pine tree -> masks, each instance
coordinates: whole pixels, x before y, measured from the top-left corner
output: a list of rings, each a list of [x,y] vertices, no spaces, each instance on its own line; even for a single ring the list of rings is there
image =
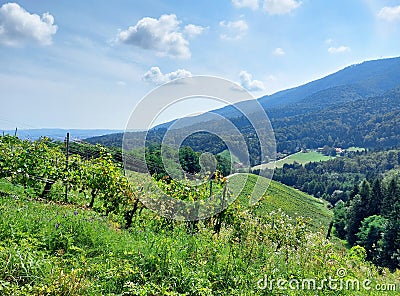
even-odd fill
[[[381,213],[384,217],[388,217],[392,212],[393,206],[398,202],[400,202],[400,192],[399,187],[395,178],[393,178],[389,183],[388,187],[383,198],[381,208]]]
[[[359,194],[361,198],[362,207],[363,209],[362,213],[363,219],[370,216],[374,214],[375,211],[372,204],[372,200],[371,187],[369,182],[365,180],[364,180],[361,185],[360,192]]]
[[[381,214],[381,207],[383,200],[383,195],[381,186],[381,182],[377,177],[374,182],[372,188],[370,203],[370,207],[372,208],[372,215],[377,215]]]
[[[346,223],[346,210],[345,203],[341,201],[339,201],[334,208],[334,218],[333,225],[335,228],[335,232],[338,237],[342,239],[346,239],[346,229],[345,231]]]
[[[361,221],[365,218],[364,213],[362,198],[361,198],[360,194],[357,194],[350,202],[346,212],[347,222],[346,228],[347,236],[347,240],[349,244],[353,246],[356,243],[357,239],[356,234],[358,233],[361,226]]]
[[[358,194],[359,194],[359,187],[357,183],[356,183],[353,188],[351,192],[350,193],[348,200],[348,204],[347,205],[349,206],[351,200]]]
[[[388,222],[381,243],[380,261],[379,263],[393,271],[400,266],[400,220],[399,216],[400,208],[400,204],[397,204],[393,209],[388,218]]]
[[[400,189],[396,178],[393,178],[390,182],[385,194],[382,206],[382,213],[384,214],[388,221],[380,246],[381,248],[380,260],[380,264],[387,267],[392,270],[400,267]]]

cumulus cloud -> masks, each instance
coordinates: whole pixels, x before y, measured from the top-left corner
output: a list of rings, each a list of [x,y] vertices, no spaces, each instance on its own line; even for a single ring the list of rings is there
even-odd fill
[[[277,47],[279,48],[277,48],[273,51],[273,55],[278,56],[283,56],[285,55],[285,51],[281,48]]]
[[[191,24],[184,26],[184,32],[187,36],[192,38],[193,37],[197,35],[199,35],[203,33],[205,29],[204,27]]]
[[[157,51],[161,55],[185,59],[190,58],[191,54],[189,47],[189,43],[184,33],[191,36],[200,34],[202,31],[200,26],[191,25],[187,25],[181,33],[181,23],[173,13],[169,15],[163,15],[158,19],[146,17],[138,21],[136,25],[132,26],[125,30],[120,31],[117,37],[117,41],[127,44],[136,46],[144,49]]]
[[[248,27],[247,22],[243,20],[239,20],[237,21],[233,21],[225,22],[227,21],[222,21],[219,23],[222,29],[223,29],[223,33],[220,36],[221,39],[228,40],[237,40],[242,38],[247,33]]]
[[[232,0],[233,5],[238,8],[242,8],[247,7],[252,9],[253,10],[257,10],[259,6],[259,0]]]
[[[143,75],[142,78],[145,82],[147,82],[151,84],[160,85],[176,79],[188,77],[192,76],[191,72],[188,71],[184,69],[179,69],[175,71],[164,74],[162,72],[159,67],[153,67]]]
[[[341,46],[335,47],[331,46],[333,47],[329,47],[328,50],[329,53],[334,54],[349,52],[351,51],[351,48],[346,46]]]
[[[298,8],[302,3],[301,1],[291,0],[264,0],[263,7],[264,11],[265,11],[272,15],[280,15],[287,14],[294,10]]]
[[[57,27],[54,23],[54,17],[50,14],[46,12],[41,16],[27,12],[27,11],[16,3],[8,3],[1,6],[0,11],[0,43],[7,46],[21,46],[27,43],[33,42],[40,45],[48,45],[52,44],[52,37],[57,31]]]
[[[400,19],[400,5],[398,6],[390,7],[388,6],[381,9],[378,14],[378,18],[391,22],[392,21],[399,21]]]
[[[253,80],[252,75],[246,71],[241,71],[239,75],[240,81],[241,86],[246,89],[250,91],[260,91],[265,89],[265,86],[263,82],[258,80]]]

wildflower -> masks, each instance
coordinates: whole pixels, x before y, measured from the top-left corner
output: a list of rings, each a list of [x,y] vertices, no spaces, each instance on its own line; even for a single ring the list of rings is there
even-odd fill
[[[75,216],[78,215],[78,211],[75,210],[74,213]]]
[[[56,223],[55,226],[56,229],[58,229],[60,225],[59,223]]]

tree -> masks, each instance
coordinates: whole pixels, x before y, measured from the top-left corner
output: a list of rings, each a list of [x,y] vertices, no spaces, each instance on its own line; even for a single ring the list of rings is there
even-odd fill
[[[357,244],[363,247],[367,250],[367,259],[377,261],[379,256],[378,247],[378,243],[382,238],[385,228],[386,228],[387,220],[383,217],[379,215],[374,215],[366,218],[361,222],[361,226],[360,231],[356,235],[357,239]]]
[[[372,186],[372,189],[370,202],[371,202],[370,206],[372,209],[371,214],[374,215],[380,214],[381,210],[381,206],[383,199],[383,195],[381,185],[381,181],[377,178],[376,178]]]
[[[362,205],[361,206],[363,209],[362,213],[363,217],[364,218],[365,218],[374,214],[375,210],[373,206],[373,200],[371,192],[371,187],[368,181],[364,180],[361,185],[360,191],[359,194],[361,198]]]
[[[400,204],[396,204],[393,208],[392,212],[389,215],[387,221],[388,221],[380,245],[381,250],[379,263],[393,271],[400,267],[400,220],[399,216],[400,210]]]
[[[355,183],[353,188],[351,192],[350,193],[348,201],[349,204],[351,200],[358,194],[359,194],[359,187],[357,183]]]
[[[394,176],[390,181],[390,182],[386,191],[384,199],[382,205],[382,212],[388,222],[380,245],[381,249],[381,258],[380,263],[384,266],[388,267],[389,269],[394,270],[400,266],[400,189],[398,183],[398,179]]]
[[[186,172],[190,174],[194,174],[200,172],[201,167],[200,167],[198,154],[191,149],[193,148],[188,147],[184,147],[179,150],[179,160],[183,170]]]
[[[231,163],[231,159],[229,159],[220,155],[216,155],[217,165],[217,170],[220,171],[223,176],[228,176],[231,172],[232,167]]]
[[[400,189],[397,183],[397,181],[395,177],[390,180],[390,181],[384,196],[381,207],[381,211],[382,215],[386,217],[390,215],[392,211],[393,206],[400,202]]]
[[[361,226],[361,221],[365,218],[364,213],[363,204],[361,196],[358,194],[350,201],[350,205],[347,208],[346,216],[347,218],[347,227],[346,225],[347,239],[348,243],[352,246],[356,243],[357,239],[356,234],[358,233]]]
[[[346,207],[344,202],[340,201],[339,201],[334,208],[334,218],[333,225],[335,228],[335,233],[339,238],[344,239],[346,238]]]

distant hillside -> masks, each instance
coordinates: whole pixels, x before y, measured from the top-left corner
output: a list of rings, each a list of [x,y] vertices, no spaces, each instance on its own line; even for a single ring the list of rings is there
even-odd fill
[[[350,87],[362,97],[375,96],[396,87],[400,84],[400,57],[367,61],[362,63],[349,66],[335,73],[301,86],[279,92],[272,95],[263,97],[259,99],[260,103],[266,107],[273,107],[287,105],[300,102],[319,92],[341,86],[346,86]],[[319,102],[324,103],[323,96]]]
[[[121,130],[99,129],[48,129],[42,128],[44,129],[25,129],[17,130],[17,134],[19,138],[24,139],[36,140],[37,139],[44,136],[57,140],[63,140],[66,136],[69,131],[71,139],[83,139],[91,137],[112,134],[116,133],[121,132]],[[14,136],[15,130],[5,130],[3,134],[10,134]]]
[[[277,93],[271,96],[258,99],[266,109],[274,129],[278,152],[295,152],[303,148],[317,148],[326,145],[347,148],[353,146],[376,148],[388,148],[400,145],[400,137],[398,130],[400,119],[400,58],[394,58],[366,62],[348,67],[336,73],[302,86]],[[242,116],[232,105],[212,112],[221,114],[229,118],[245,137],[247,143],[250,148],[251,164],[255,165],[265,161],[256,153],[259,149],[256,132],[243,115]],[[195,150],[219,153],[226,149],[220,143],[211,140],[211,135],[202,134],[185,141]],[[203,128],[221,126],[217,120],[200,122],[204,115],[200,115],[193,120],[194,125],[173,131],[176,135],[187,134],[187,129],[192,130]],[[118,134],[89,139],[92,143],[96,142],[107,145],[121,146],[123,134]],[[150,131],[147,140],[155,142],[160,142],[168,126],[168,122]],[[246,107],[249,102],[241,102],[240,105]],[[135,141],[134,134],[129,140]]]
[[[337,72],[322,78],[300,86],[278,92],[272,95],[265,96],[257,99],[271,118],[284,116],[284,114],[292,115],[303,114],[311,110],[318,110],[339,103],[353,101],[361,98],[365,98],[380,95],[400,85],[400,57],[367,61],[347,67]],[[233,106],[228,106],[210,112],[218,114],[228,118],[233,118],[242,114]],[[207,121],[207,113],[205,114],[193,117],[193,122]],[[241,108],[247,108],[248,102],[241,102],[235,105]],[[161,128],[168,128],[173,121],[158,126],[154,129]]]

